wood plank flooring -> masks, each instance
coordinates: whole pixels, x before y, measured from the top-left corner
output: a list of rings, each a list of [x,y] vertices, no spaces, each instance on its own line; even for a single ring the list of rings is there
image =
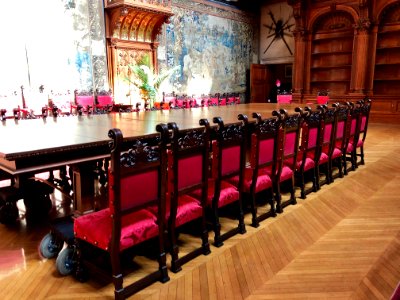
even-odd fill
[[[211,255],[199,257],[183,266],[183,270],[176,274],[169,272],[171,279],[167,284],[156,283],[134,295],[132,299],[354,299],[389,299],[400,281],[400,125],[376,124],[370,123],[366,144],[366,164],[342,179],[336,179],[333,184],[324,186],[316,193],[309,194],[306,200],[298,199],[298,205],[286,207],[283,213],[274,218],[263,221],[258,229],[247,226],[247,233],[230,238],[220,249],[213,246]],[[85,283],[77,282],[72,276],[62,277],[56,272],[54,259],[40,259],[37,250],[40,239],[49,231],[46,226],[27,226],[22,219],[19,225],[11,227],[0,225],[0,299],[113,299],[113,285],[99,282],[94,278]],[[144,269],[136,274],[141,274],[155,264],[151,261],[137,257]],[[193,243],[191,239],[184,239],[186,245]],[[246,215],[246,224],[250,224],[250,218]],[[223,225],[232,226],[231,220]]]

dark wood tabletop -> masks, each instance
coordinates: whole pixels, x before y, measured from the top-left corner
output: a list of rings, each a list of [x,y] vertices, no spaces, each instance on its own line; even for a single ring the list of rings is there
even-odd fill
[[[148,136],[156,135],[156,125],[160,123],[176,122],[180,129],[186,129],[199,127],[199,120],[206,117],[212,125],[212,117],[221,117],[226,124],[238,122],[237,117],[240,113],[248,115],[250,121],[252,121],[252,112],[259,112],[264,117],[270,117],[273,110],[283,108],[292,113],[298,104],[255,103],[213,107],[172,110],[149,111],[126,113],[114,113],[98,115],[88,115],[26,120],[5,120],[0,127],[1,142],[0,147],[0,168],[12,174],[44,170],[48,168],[98,159],[108,154],[108,131],[112,128],[120,128],[125,138],[130,139]]]

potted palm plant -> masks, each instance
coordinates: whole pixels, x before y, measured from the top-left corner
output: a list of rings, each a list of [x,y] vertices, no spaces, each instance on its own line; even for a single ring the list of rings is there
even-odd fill
[[[179,65],[174,67],[174,68],[163,71],[158,74],[154,72],[150,63],[150,59],[145,55],[140,62],[135,65],[131,65],[130,68],[131,73],[135,76],[133,80],[129,79],[129,81],[135,85],[140,91],[142,97],[145,102],[151,107],[153,107],[156,101],[159,94],[159,89],[162,83],[168,78],[176,71],[180,69]]]

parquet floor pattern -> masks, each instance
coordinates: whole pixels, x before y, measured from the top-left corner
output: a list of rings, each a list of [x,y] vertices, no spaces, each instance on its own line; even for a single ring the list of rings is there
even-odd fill
[[[262,222],[259,228],[246,227],[248,233],[230,238],[221,248],[212,247],[212,253],[207,256],[201,256],[183,266],[183,270],[176,274],[169,272],[171,279],[167,284],[156,283],[133,296],[132,299],[343,299],[389,299],[400,280],[400,125],[375,124],[370,123],[366,145],[366,164],[342,179],[337,179],[333,184],[322,187],[319,192],[308,195],[306,200],[298,199],[298,205],[286,207],[284,213]],[[93,279],[85,283],[78,282],[72,277],[62,277],[57,274],[54,259],[41,259],[37,252],[38,243],[48,229],[44,227],[32,228],[25,226],[22,221],[20,226],[12,227],[0,226],[0,299],[113,299],[113,288],[111,284],[102,284]],[[143,272],[154,263],[143,260]],[[251,223],[247,215],[246,224]]]

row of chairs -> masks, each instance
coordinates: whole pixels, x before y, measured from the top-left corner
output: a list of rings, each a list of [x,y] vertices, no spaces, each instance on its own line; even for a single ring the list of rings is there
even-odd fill
[[[240,97],[239,93],[218,93],[198,96],[194,95],[190,96],[186,95],[178,95],[174,93],[163,93],[163,100],[160,104],[160,108],[165,109],[174,109],[189,108],[198,107],[221,106],[237,104],[240,104]]]
[[[238,233],[246,233],[244,218],[248,202],[252,219],[252,226],[257,227],[262,220],[277,213],[282,213],[285,206],[296,203],[295,186],[300,186],[302,199],[306,197],[304,181],[306,172],[312,172],[313,191],[317,191],[323,183],[331,183],[334,179],[333,167],[337,167],[340,177],[364,162],[363,149],[367,128],[371,101],[366,99],[357,103],[335,104],[331,107],[324,105],[312,110],[309,106],[303,109],[298,107],[292,115],[284,110],[274,111],[269,118],[257,113],[252,114],[255,122],[249,122],[248,116],[240,114],[236,124],[225,125],[221,118],[214,117],[215,128],[205,119],[199,120],[200,128],[181,131],[175,123],[159,124],[156,129],[161,134],[156,138],[139,139],[127,146],[120,129],[111,129],[108,134],[112,141],[109,175],[109,206],[102,210],[79,217],[74,222],[76,257],[76,270],[79,278],[83,273],[84,266],[95,269],[97,274],[108,275],[99,269],[99,265],[90,263],[94,251],[84,250],[94,246],[109,255],[116,299],[123,299],[155,281],[165,282],[169,280],[166,253],[171,253],[171,271],[176,272],[181,270],[182,265],[201,254],[208,255],[210,248],[206,224],[210,220],[214,233],[214,244],[218,247],[222,246],[224,240]],[[156,241],[158,266],[154,272],[130,284],[124,284],[123,262],[121,258],[147,240]],[[199,246],[182,256],[179,255],[179,228],[199,219]],[[220,210],[224,207],[236,203],[237,227],[223,233],[219,219]],[[290,198],[282,202],[282,190],[286,184],[289,188]],[[325,182],[320,181],[319,171],[325,167]],[[260,194],[269,205],[259,205]],[[249,151],[249,161],[245,160]],[[348,160],[352,164],[348,169]]]
[[[15,91],[8,95],[0,95],[0,120],[13,119],[27,119],[43,117],[50,115],[54,116],[67,115],[81,115],[85,113],[105,113],[109,112],[113,109],[114,103],[113,97],[110,91],[96,91],[95,93],[75,90],[74,92],[68,91],[61,93],[57,92],[45,93],[42,85],[38,90],[25,90],[22,85],[20,92]]]
[[[292,94],[278,94],[277,97],[277,103],[292,103]],[[325,95],[318,94],[316,99],[316,103],[319,104],[328,104],[329,100],[329,96],[324,94]],[[311,102],[310,104],[312,104]]]

